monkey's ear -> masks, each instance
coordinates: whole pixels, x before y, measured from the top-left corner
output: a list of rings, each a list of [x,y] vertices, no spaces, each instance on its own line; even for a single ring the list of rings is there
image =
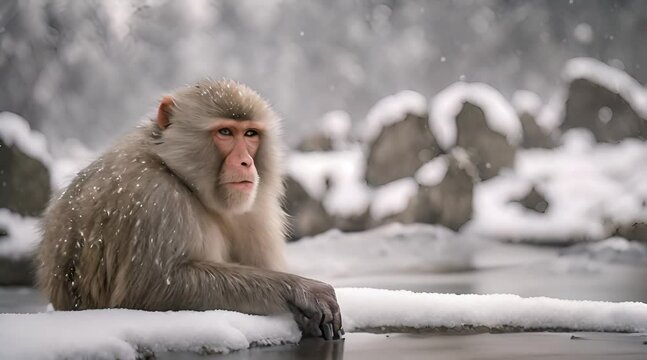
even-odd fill
[[[170,118],[172,113],[172,109],[171,109],[174,104],[172,97],[168,96],[164,96],[160,103],[157,115],[157,123],[161,129],[166,129],[170,124]]]

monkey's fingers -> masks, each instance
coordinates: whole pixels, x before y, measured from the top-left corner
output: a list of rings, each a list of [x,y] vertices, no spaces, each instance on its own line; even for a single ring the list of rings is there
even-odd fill
[[[320,328],[323,335],[322,337],[326,340],[331,340],[333,339],[333,335],[332,324],[328,323],[324,324],[322,324]]]

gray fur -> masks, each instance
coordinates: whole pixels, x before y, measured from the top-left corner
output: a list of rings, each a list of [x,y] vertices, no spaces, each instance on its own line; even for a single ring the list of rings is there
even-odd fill
[[[181,89],[174,94],[169,127],[162,130],[153,120],[138,127],[80,173],[59,197],[51,201],[43,220],[43,240],[38,251],[38,283],[57,310],[71,310],[105,308],[127,308],[149,310],[191,310],[224,309],[256,314],[269,314],[292,310],[304,331],[315,334],[322,317],[339,329],[341,322],[333,288],[326,284],[285,273],[284,246],[285,217],[280,205],[283,192],[281,146],[279,142],[279,118],[262,98],[248,87],[229,80],[216,81],[205,80],[195,85]],[[235,200],[224,198],[216,186],[223,160],[216,150],[208,130],[214,118],[263,121],[267,127],[254,161],[260,178],[257,194],[250,206],[236,207]]]

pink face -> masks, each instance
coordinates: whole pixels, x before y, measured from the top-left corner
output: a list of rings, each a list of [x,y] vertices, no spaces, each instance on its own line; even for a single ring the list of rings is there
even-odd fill
[[[247,120],[241,121],[229,119],[217,119],[217,123],[211,132],[214,143],[224,159],[220,175],[220,181],[219,185],[228,190],[251,194],[255,192],[258,180],[258,174],[254,163],[254,159],[258,150],[264,125],[260,121]]]

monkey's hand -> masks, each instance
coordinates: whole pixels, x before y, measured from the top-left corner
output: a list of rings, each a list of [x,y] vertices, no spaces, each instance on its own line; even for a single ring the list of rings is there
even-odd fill
[[[295,320],[305,336],[311,336],[322,337],[327,340],[343,338],[344,333],[342,326],[341,315],[334,288],[328,284],[316,280],[300,277],[296,277],[295,285],[291,287],[288,299],[288,305],[294,316]]]

